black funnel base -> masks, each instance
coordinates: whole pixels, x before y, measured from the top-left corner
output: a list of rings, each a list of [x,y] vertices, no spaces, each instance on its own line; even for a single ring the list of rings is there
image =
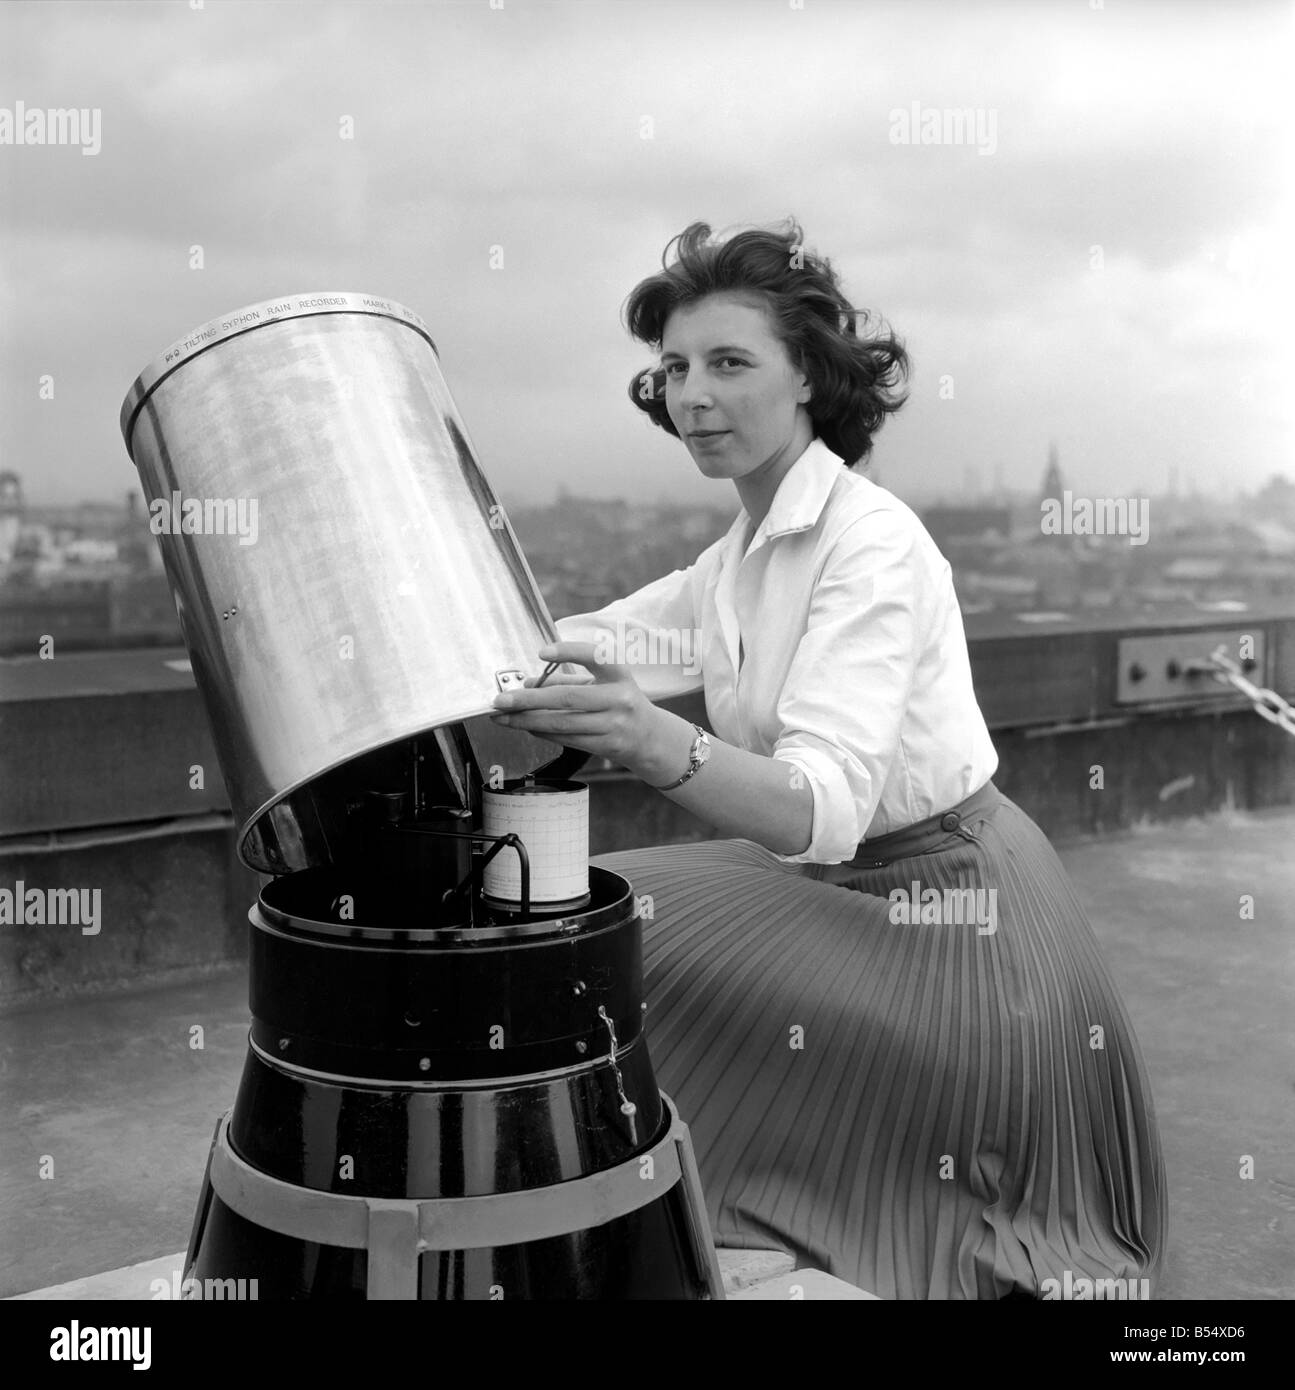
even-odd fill
[[[186,1287],[261,1299],[710,1299],[724,1296],[687,1127],[656,1085],[643,1032],[641,932],[627,881],[593,866],[590,904],[575,915],[518,924],[514,918],[477,930],[382,930],[326,921],[319,907],[343,895],[314,868],[270,883],[252,913],[250,1046],[235,1105],[217,1124],[185,1264]]]

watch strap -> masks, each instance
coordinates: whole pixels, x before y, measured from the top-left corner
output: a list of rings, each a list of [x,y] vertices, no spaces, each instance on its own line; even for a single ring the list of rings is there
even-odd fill
[[[710,738],[701,726],[693,724],[696,735],[691,746],[689,758],[689,766],[682,776],[670,783],[654,789],[663,791],[676,789],[694,776],[706,762],[709,756],[710,748]]]

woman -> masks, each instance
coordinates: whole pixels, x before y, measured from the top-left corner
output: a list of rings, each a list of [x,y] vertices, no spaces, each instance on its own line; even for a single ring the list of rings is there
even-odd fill
[[[703,475],[734,482],[742,507],[729,532],[690,565],[599,611],[559,621],[561,641],[539,655],[591,671],[498,698],[505,722],[616,762],[729,838],[601,856],[654,905],[644,929],[648,1038],[658,1079],[690,1126],[717,1245],[779,1249],[886,1298],[1043,1297],[1080,1279],[1156,1280],[1163,1255],[1166,1206],[1162,1156],[1143,1058],[1075,891],[1042,831],[990,781],[998,760],[977,703],[950,568],[915,515],[893,495],[852,471],[888,413],[900,408],[908,358],[890,335],[862,336],[829,262],[806,252],[794,221],[781,232],[748,230],[719,243],[697,222],[679,236],[676,260],[636,286],[625,307],[630,333],[661,352],[659,365],[630,384],[633,402],[684,444]],[[713,736],[652,703],[703,688]]]

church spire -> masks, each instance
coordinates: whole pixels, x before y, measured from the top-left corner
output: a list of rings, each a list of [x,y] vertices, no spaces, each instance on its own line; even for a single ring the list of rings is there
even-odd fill
[[[1058,452],[1055,440],[1049,440],[1048,463],[1043,482],[1041,500],[1051,498],[1061,502],[1064,486],[1059,466]]]

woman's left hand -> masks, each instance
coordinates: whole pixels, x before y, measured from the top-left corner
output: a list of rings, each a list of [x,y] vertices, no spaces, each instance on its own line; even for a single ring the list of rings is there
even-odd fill
[[[556,642],[540,649],[538,656],[547,662],[570,662],[584,667],[593,674],[591,681],[557,672],[541,687],[535,687],[535,678],[527,678],[525,689],[497,694],[493,702],[499,713],[491,717],[498,722],[610,760],[631,769],[652,761],[662,731],[661,712],[643,693],[627,667],[597,661],[593,642]]]

